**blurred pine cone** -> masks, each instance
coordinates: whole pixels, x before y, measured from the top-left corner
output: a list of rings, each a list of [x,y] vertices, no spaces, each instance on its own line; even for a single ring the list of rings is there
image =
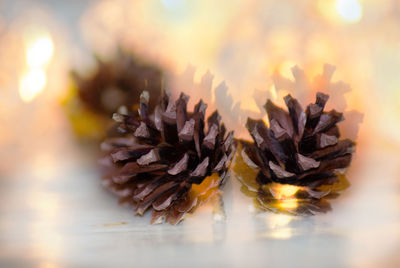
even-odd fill
[[[109,117],[121,106],[125,106],[139,104],[139,99],[140,93],[144,90],[155,96],[161,95],[162,81],[162,72],[160,68],[143,61],[137,57],[128,53],[119,48],[117,55],[110,61],[105,62],[96,56],[97,68],[93,74],[88,78],[81,77],[76,71],[72,71],[72,75],[78,88],[78,94],[85,106],[95,113]],[[156,102],[154,101],[149,103],[149,110],[154,109]]]
[[[233,155],[233,131],[227,134],[224,125],[220,123],[220,117],[216,111],[207,118],[207,131],[205,131],[205,113],[207,106],[201,101],[195,106],[193,114],[186,111],[188,97],[182,93],[175,103],[164,93],[155,109],[155,113],[150,117],[147,104],[150,97],[146,91],[141,96],[139,113],[140,119],[134,116],[115,113],[113,117],[122,133],[119,137],[107,138],[102,145],[102,149],[107,152],[107,157],[101,162],[108,167],[107,174],[103,179],[104,185],[119,197],[121,202],[126,202],[136,207],[136,214],[143,215],[148,209],[152,208],[152,223],[158,223],[164,220],[173,224],[178,223],[187,212],[191,212],[202,203],[213,197],[223,183],[227,173],[228,166]]]
[[[265,106],[269,119],[269,127],[261,120],[248,119],[247,127],[255,143],[242,142],[243,149],[242,154],[244,161],[250,165],[259,169],[255,182],[259,185],[259,200],[273,198],[277,199],[286,198],[287,193],[301,195],[302,199],[307,198],[320,199],[330,193],[329,188],[324,188],[323,185],[333,185],[339,181],[338,171],[349,166],[354,149],[355,143],[349,139],[340,140],[340,134],[337,124],[345,119],[342,114],[333,110],[329,112],[324,112],[324,108],[329,96],[319,92],[316,97],[316,102],[307,106],[305,112],[298,101],[288,94],[284,99],[289,111],[278,107],[268,100]],[[280,192],[278,185],[286,185],[285,192]]]

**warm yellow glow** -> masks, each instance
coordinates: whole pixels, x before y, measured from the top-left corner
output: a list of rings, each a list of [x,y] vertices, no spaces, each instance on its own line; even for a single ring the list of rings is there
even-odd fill
[[[20,96],[23,101],[28,102],[32,101],[44,88],[46,84],[46,80],[47,80],[45,72],[41,69],[32,69],[27,73],[20,78],[19,87],[19,92]]]
[[[276,89],[274,85],[271,85],[270,89],[269,87],[269,92],[271,95],[272,101],[276,101],[277,99],[277,94]]]
[[[269,222],[269,226],[272,228],[282,227],[286,227],[291,221],[294,218],[290,215],[280,214],[270,214],[268,218]]]
[[[265,115],[263,118],[264,123],[268,125],[269,123],[269,119],[268,115]]]
[[[335,4],[336,10],[342,19],[349,22],[356,22],[360,20],[362,16],[362,9],[360,3],[356,0],[336,0]]]
[[[53,54],[54,48],[53,42],[51,38],[48,36],[43,36],[33,41],[32,43],[28,44],[28,47],[26,53],[26,58],[27,64],[29,68],[41,68],[51,60]]]
[[[260,111],[258,106],[253,98],[243,98],[241,101],[241,107],[242,109],[246,109],[253,112],[258,112]]]
[[[320,13],[324,15],[327,18],[333,20],[337,19],[337,14],[335,8],[335,2],[331,0],[319,0],[317,3],[317,8],[319,9]]]
[[[201,184],[193,184],[190,193],[194,196],[199,196],[205,194],[210,190],[218,187],[220,180],[219,175],[216,173],[215,173],[210,176],[206,177]]]
[[[45,88],[47,81],[46,66],[50,61],[53,55],[54,49],[52,38],[46,33],[28,37],[26,43],[26,61],[27,71],[20,77],[19,86],[19,94],[22,100],[26,102],[32,101]]]
[[[290,239],[288,238],[292,237],[292,230],[289,228],[283,228],[285,229],[280,229],[272,232],[270,236],[276,239]]]
[[[281,64],[280,64],[279,68],[279,72],[282,76],[287,77],[291,77],[293,76],[292,72],[292,68],[297,64],[294,61],[288,60],[286,61],[285,61]]]
[[[292,230],[289,226],[290,222],[293,220],[293,216],[289,215],[279,214],[271,214],[265,219],[267,220],[267,224],[269,228],[273,232],[268,233],[268,236],[277,239],[286,239],[291,238],[293,234]]]
[[[277,199],[276,206],[281,209],[286,210],[292,210],[297,208],[299,204],[298,205],[298,200],[295,196],[298,191],[303,189],[303,187],[291,185],[283,184],[276,184],[278,183],[268,186],[268,187],[272,195]]]
[[[289,199],[293,198],[296,193],[301,189],[301,187],[292,185],[282,184],[277,184],[270,187],[274,191],[275,197],[275,198],[280,200],[283,199]]]
[[[298,204],[297,199],[287,199],[285,200],[280,200],[279,203],[279,207],[283,209],[294,209],[298,207]]]
[[[210,201],[216,201],[216,199],[221,192],[218,187],[220,180],[218,173],[215,173],[210,176],[206,177],[201,184],[193,184],[191,189],[189,192],[189,198],[192,200],[197,200],[196,202],[195,209],[193,209],[193,211],[201,207],[201,205],[206,203]]]

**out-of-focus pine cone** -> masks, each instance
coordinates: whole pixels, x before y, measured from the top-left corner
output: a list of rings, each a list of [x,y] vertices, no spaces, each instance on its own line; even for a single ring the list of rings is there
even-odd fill
[[[116,57],[109,61],[104,61],[97,57],[97,68],[89,78],[84,78],[74,71],[71,72],[78,89],[78,95],[87,108],[96,113],[102,115],[109,117],[121,106],[125,106],[139,104],[139,96],[144,89],[154,96],[160,95],[162,88],[162,73],[161,69],[144,61],[133,55],[119,49]],[[153,110],[156,104],[156,100],[149,103],[149,109]]]
[[[135,206],[137,214],[142,215],[152,207],[152,223],[158,223],[164,220],[173,224],[178,223],[187,212],[192,212],[200,205],[212,197],[223,183],[228,171],[228,166],[234,153],[233,132],[227,133],[216,110],[208,119],[205,127],[205,114],[207,105],[200,101],[195,107],[193,113],[187,112],[188,97],[182,93],[175,103],[164,93],[153,115],[149,115],[147,105],[149,98],[148,92],[144,92],[141,96],[139,113],[140,119],[134,116],[115,113],[113,117],[119,126],[122,136],[106,139],[101,148],[107,152],[107,157],[101,162],[109,168],[107,174],[103,179],[104,185],[119,197],[121,202],[126,202]]]
[[[333,185],[340,180],[339,171],[349,166],[354,149],[355,143],[347,139],[341,140],[337,124],[345,119],[342,114],[334,110],[325,113],[324,108],[329,96],[319,92],[316,97],[316,102],[307,106],[306,111],[302,108],[298,101],[289,95],[284,98],[288,111],[278,107],[268,100],[265,106],[269,120],[269,127],[261,120],[248,119],[247,127],[255,143],[242,142],[243,150],[241,155],[248,164],[259,169],[255,182],[259,185],[259,199],[265,198],[284,199],[289,192],[302,198],[320,199],[330,193],[329,188],[324,188],[323,185]],[[285,185],[284,192],[277,185]]]

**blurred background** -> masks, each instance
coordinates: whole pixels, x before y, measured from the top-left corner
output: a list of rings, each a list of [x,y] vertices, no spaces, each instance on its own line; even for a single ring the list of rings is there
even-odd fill
[[[400,170],[400,104],[400,0],[219,0],[97,0],[0,0],[0,263],[2,267],[25,267],[114,266],[168,264],[190,265],[271,266],[294,266],[301,263],[305,266],[350,267],[400,266]],[[296,83],[291,68],[296,65],[303,70],[309,81],[322,73],[325,63],[336,66],[332,86],[328,90],[331,95],[330,106],[349,113],[343,132],[358,140],[357,153],[347,176],[352,185],[333,205],[333,212],[308,218],[267,213],[255,215],[251,208],[251,201],[241,195],[234,177],[225,187],[226,222],[217,222],[205,211],[177,226],[148,226],[148,218],[136,218],[128,208],[120,207],[100,186],[94,157],[75,136],[62,104],[71,86],[70,70],[74,69],[82,73],[89,72],[95,67],[94,53],[107,60],[119,46],[129,49],[168,70],[169,84],[174,95],[183,90],[192,95],[191,104],[202,98],[220,111],[226,124],[241,137],[247,138],[244,123],[247,117],[264,118],[266,113],[259,108],[268,97],[282,105],[282,97],[289,92],[306,103],[312,99],[312,94],[303,94],[307,88]]]

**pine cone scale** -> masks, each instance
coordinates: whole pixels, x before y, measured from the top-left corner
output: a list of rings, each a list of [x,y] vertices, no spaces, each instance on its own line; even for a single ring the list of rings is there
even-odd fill
[[[341,155],[352,152],[352,149],[355,144],[354,142],[348,139],[340,141],[335,145],[334,145],[317,150],[308,156],[317,160],[321,160],[332,157]]]
[[[269,99],[265,106],[271,125],[273,121],[275,121],[279,124],[281,128],[285,130],[285,131],[289,137],[293,137],[293,135],[294,131],[292,122],[290,117],[288,113],[281,108],[272,103]]]
[[[115,163],[134,159],[137,159],[150,152],[154,147],[152,145],[151,147],[147,146],[137,146],[133,147],[126,147],[118,148],[114,150],[110,153],[110,157],[111,157],[113,162]]]

